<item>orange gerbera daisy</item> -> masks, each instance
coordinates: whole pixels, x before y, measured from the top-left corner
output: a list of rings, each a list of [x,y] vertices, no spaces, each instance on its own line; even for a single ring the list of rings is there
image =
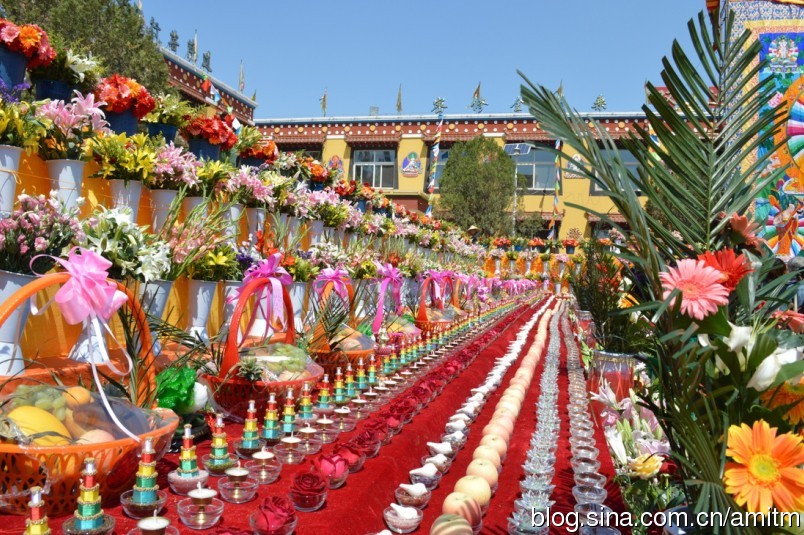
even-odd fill
[[[722,283],[731,293],[745,275],[753,271],[748,260],[743,254],[737,255],[733,249],[724,249],[713,253],[708,251],[703,254],[698,256],[698,259],[704,261],[706,265],[714,268],[723,273],[724,277]]]
[[[727,453],[735,462],[727,463],[724,477],[725,491],[734,496],[736,503],[751,512],[767,513],[772,506],[782,512],[791,512],[799,510],[804,507],[804,470],[797,467],[804,463],[804,444],[801,437],[789,433],[777,436],[777,428],[771,428],[767,422],[759,420],[750,427],[745,424],[730,427],[728,432]]]
[[[737,234],[740,241],[750,247],[758,247],[763,240],[757,236],[761,230],[758,223],[750,220],[747,216],[734,213],[729,217],[729,223],[733,231]]]
[[[763,394],[762,398],[768,408],[773,409],[786,406],[795,405],[785,413],[785,418],[791,425],[798,425],[804,423],[804,388],[804,376],[797,381],[785,381],[777,390],[776,388],[770,389]]]
[[[32,25],[24,25],[19,28],[19,39],[24,55],[31,55],[39,46],[41,35],[38,29]]]

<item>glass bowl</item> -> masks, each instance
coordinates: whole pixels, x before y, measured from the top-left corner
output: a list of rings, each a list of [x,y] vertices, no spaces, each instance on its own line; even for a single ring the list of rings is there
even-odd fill
[[[300,444],[294,444],[280,443],[273,447],[274,453],[279,461],[284,465],[292,465],[301,464],[304,459],[304,453]]]
[[[157,490],[157,498],[155,502],[147,504],[135,503],[133,499],[134,490],[129,490],[120,495],[120,502],[126,514],[131,518],[140,519],[154,516],[163,509],[168,497],[165,491]]]
[[[339,488],[344,485],[350,472],[349,473],[348,469],[346,473],[339,477],[329,476],[325,476],[328,480],[330,490],[331,489],[335,489]]]
[[[571,448],[572,455],[575,457],[583,457],[595,460],[597,459],[599,454],[599,450],[595,447],[579,446],[575,446]]]
[[[601,461],[584,457],[572,457],[571,462],[572,467],[575,472],[597,472],[600,467],[600,462]]]
[[[430,477],[425,475],[419,474],[409,474],[410,479],[412,483],[423,483],[428,490],[432,490],[436,488],[441,480],[442,474],[441,472],[437,472],[434,476]]]
[[[599,525],[606,523],[606,515],[613,513],[612,509],[602,504],[596,503],[580,503],[574,506],[574,512],[578,514],[578,519],[581,526],[592,523]]]
[[[258,439],[251,442],[253,443],[247,446],[246,446],[242,440],[239,440],[234,443],[234,447],[235,451],[240,458],[245,459],[251,459],[253,454],[262,449],[266,445],[266,441],[263,439]]]
[[[288,495],[296,510],[304,512],[310,512],[318,510],[325,504],[327,496],[327,489],[319,493],[301,493],[294,490],[290,490]]]
[[[259,482],[255,479],[251,477],[246,478],[244,481],[236,482],[227,477],[219,480],[218,486],[218,490],[221,496],[225,501],[238,504],[247,502],[253,499],[259,486]]]
[[[574,475],[574,480],[577,485],[588,486],[594,486],[602,488],[604,487],[608,479],[605,475],[600,474],[596,472],[579,472]]]
[[[278,459],[275,457],[271,459],[261,460],[253,460],[245,462],[245,468],[251,472],[252,477],[254,477],[260,485],[266,485],[272,483],[277,480],[280,474],[282,465]]]
[[[176,527],[172,526],[166,526],[164,533],[166,535],[180,535],[179,531]],[[139,528],[135,527],[127,532],[126,535],[142,535],[143,531]]]
[[[228,468],[235,466],[235,460],[230,456],[228,460],[220,463],[216,462],[214,464],[210,454],[206,454],[201,457],[201,461],[207,472],[212,476],[222,477],[226,475],[225,472]]]
[[[417,509],[417,517],[409,519],[399,517],[396,511],[393,508],[389,507],[383,511],[383,516],[386,523],[391,531],[402,534],[410,533],[418,529],[423,517],[423,513]]]
[[[579,533],[582,535],[620,535],[621,533],[618,529],[609,527],[599,527],[583,526]]]
[[[253,533],[260,535],[291,535],[295,531],[298,521],[298,516],[295,516],[285,524],[279,528],[270,530],[260,530],[257,526],[257,516],[260,512],[255,512],[250,517],[250,525]]]
[[[220,500],[216,498],[212,498],[211,502],[205,506],[196,505],[191,498],[185,498],[177,503],[177,512],[182,523],[192,529],[201,530],[208,529],[217,524],[221,517],[224,509],[224,503]]]
[[[446,458],[446,462],[440,463],[433,461],[431,456],[423,456],[421,459],[422,466],[427,463],[435,465],[442,474],[445,474],[449,469],[452,463],[452,461],[448,458]]]
[[[607,496],[607,491],[599,487],[591,486],[580,486],[576,485],[572,491],[577,503],[595,503],[602,504]]]
[[[424,509],[427,505],[433,493],[429,490],[424,494],[420,496],[411,496],[408,492],[398,486],[395,491],[395,497],[398,503],[403,506],[414,507],[418,509]]]
[[[178,495],[185,496],[192,490],[198,487],[200,483],[202,487],[206,487],[209,479],[209,473],[205,470],[199,470],[199,475],[195,477],[182,477],[179,473],[177,469],[168,473],[168,480],[171,490]]]

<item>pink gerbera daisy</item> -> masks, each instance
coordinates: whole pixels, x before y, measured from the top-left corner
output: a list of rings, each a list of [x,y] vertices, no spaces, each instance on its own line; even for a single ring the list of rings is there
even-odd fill
[[[681,312],[689,317],[700,320],[717,311],[719,305],[727,305],[729,292],[722,284],[723,276],[721,272],[716,269],[706,265],[702,260],[686,259],[679,261],[676,267],[670,267],[667,272],[659,273],[664,291],[663,298],[667,299],[673,290],[678,289],[681,293]]]

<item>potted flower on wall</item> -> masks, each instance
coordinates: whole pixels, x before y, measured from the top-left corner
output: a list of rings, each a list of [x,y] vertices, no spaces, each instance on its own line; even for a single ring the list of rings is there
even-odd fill
[[[580,243],[583,237],[581,232],[578,228],[574,227],[568,231],[567,238],[562,242],[565,248],[568,255],[574,254],[575,250]]]
[[[187,331],[192,337],[196,338],[205,345],[209,345],[210,341],[207,328],[212,302],[218,282],[228,280],[239,267],[235,250],[231,245],[224,243],[218,245],[188,265],[187,271],[188,281],[188,322]]]
[[[8,214],[12,209],[16,194],[17,174],[23,149],[29,153],[38,147],[39,141],[47,132],[45,121],[37,116],[35,107],[28,103],[15,103],[0,99],[0,214]]]
[[[201,113],[189,118],[188,122],[182,131],[187,138],[190,151],[200,159],[218,160],[221,150],[228,151],[237,143],[237,136],[231,126],[232,116],[221,117],[217,114],[209,115],[205,113]]]
[[[132,221],[136,223],[138,214],[143,182],[149,182],[154,172],[156,161],[156,153],[148,137],[144,134],[137,134],[131,137],[123,134],[101,136],[87,140],[87,151],[92,159],[98,166],[98,171],[91,176],[105,179],[109,181],[113,207],[117,208],[128,207],[125,213],[130,215]]]
[[[227,179],[236,171],[233,165],[226,162],[215,160],[203,160],[197,172],[198,182],[194,185],[187,187],[187,195],[184,199],[184,208],[187,215],[198,207],[203,205],[207,205],[212,198],[212,194],[219,190],[219,184]]]
[[[166,220],[170,209],[182,188],[193,189],[198,187],[200,183],[198,172],[202,165],[193,154],[176,145],[172,141],[167,144],[159,146],[156,150],[154,158],[153,172],[144,180],[144,184],[150,189],[152,212],[151,228],[153,232],[158,232]]]
[[[174,141],[179,130],[187,125],[189,116],[193,114],[195,110],[193,106],[179,96],[174,94],[164,94],[159,94],[154,98],[155,106],[143,119],[146,124],[148,134],[152,137],[163,137],[166,143],[171,143]]]
[[[106,119],[112,130],[118,133],[125,133],[130,136],[135,134],[137,129],[137,122],[143,118],[155,108],[155,101],[146,88],[134,79],[121,76],[117,73],[112,76],[102,79],[95,90],[95,96],[105,104]]]
[[[23,84],[26,68],[33,69],[50,64],[57,54],[50,44],[48,34],[38,26],[33,24],[17,25],[6,19],[0,18],[0,83],[5,91],[16,89]]]
[[[534,250],[538,251],[539,253],[543,253],[545,250],[545,244],[544,240],[538,237],[533,237],[527,244]]]
[[[102,68],[99,62],[90,55],[84,55],[64,46],[56,36],[53,37],[57,52],[53,61],[30,69],[30,78],[35,87],[35,95],[37,100],[44,100],[48,99],[69,101],[76,90],[83,93],[91,92],[97,85],[102,75]]]
[[[564,240],[563,239],[562,244],[565,248],[568,255],[574,254],[576,247],[580,244],[576,239],[568,238]]]
[[[238,138],[235,148],[238,158],[239,165],[247,165],[256,167],[273,164],[279,158],[279,151],[275,143],[271,140],[265,140],[262,133],[256,128],[251,126],[243,126],[238,134]]]
[[[239,237],[240,223],[243,208],[245,205],[248,222],[249,233],[264,230],[266,218],[266,207],[273,209],[275,202],[273,187],[270,181],[265,179],[265,173],[255,167],[244,165],[216,184],[216,190],[232,203],[228,217],[230,225],[227,234],[231,240],[237,241]]]
[[[52,184],[50,188],[58,191],[60,198],[68,208],[74,207],[80,195],[85,161],[88,156],[85,150],[85,142],[100,134],[108,133],[108,124],[104,119],[104,115],[95,99],[91,93],[84,96],[77,93],[69,103],[59,100],[46,102],[37,107],[36,114],[38,118],[46,120],[46,132],[39,142],[39,156],[46,161]]]
[[[48,198],[42,195],[35,197],[24,194],[19,196],[19,207],[6,217],[0,219],[0,302],[7,300],[12,294],[34,279],[36,275],[49,271],[55,264],[54,256],[58,257],[74,238],[80,237],[82,231],[78,219],[78,207],[67,209],[54,193]],[[23,359],[18,342],[28,317],[30,306],[27,302],[18,307],[0,328],[0,376],[18,374],[24,369]]]

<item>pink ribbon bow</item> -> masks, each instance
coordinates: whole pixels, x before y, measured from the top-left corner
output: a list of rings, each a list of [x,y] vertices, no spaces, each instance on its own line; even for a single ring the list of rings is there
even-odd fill
[[[70,324],[78,324],[95,317],[107,323],[111,317],[128,299],[125,293],[117,289],[116,285],[108,280],[108,271],[112,263],[91,250],[75,247],[68,254],[67,260],[54,258],[72,277],[55,293],[55,301],[59,306],[65,320]]]
[[[320,272],[315,281],[313,287],[320,296],[324,291],[328,283],[332,283],[334,292],[343,299],[345,303],[349,304],[348,284],[350,280],[349,276],[345,269],[339,268],[334,269],[330,268],[325,268]]]
[[[403,281],[401,273],[397,268],[393,267],[390,263],[382,264],[375,262],[378,275],[377,279],[380,281],[380,288],[378,300],[377,309],[372,327],[372,333],[377,334],[381,328],[384,315],[385,296],[389,285],[391,285],[392,297],[394,301],[395,309],[398,312],[401,300],[401,286]]]
[[[283,308],[283,294],[282,287],[292,284],[292,276],[280,265],[282,257],[281,253],[274,253],[267,258],[249,267],[244,274],[243,283],[234,295],[228,299],[229,303],[238,300],[242,290],[247,284],[256,279],[269,279],[271,288],[270,317],[264,313],[264,317],[269,318],[269,325],[280,325],[283,329],[285,325],[285,319],[281,312]],[[257,302],[262,311],[264,296],[267,288],[263,287],[257,296]]]
[[[446,290],[446,283],[453,276],[453,272],[448,270],[439,271],[433,270],[429,270],[427,274],[432,278],[435,284],[433,286],[433,296],[434,300],[438,305],[439,307],[443,307],[443,296]]]

